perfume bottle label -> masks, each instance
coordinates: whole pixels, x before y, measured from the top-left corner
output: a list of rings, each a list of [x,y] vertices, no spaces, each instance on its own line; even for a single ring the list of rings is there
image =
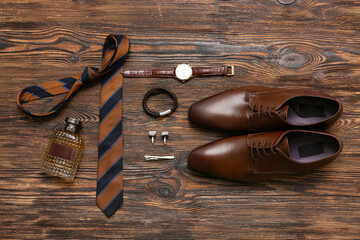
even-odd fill
[[[48,153],[50,155],[64,159],[71,161],[74,161],[74,158],[76,153],[76,149],[68,146],[58,144],[53,142],[50,147]]]

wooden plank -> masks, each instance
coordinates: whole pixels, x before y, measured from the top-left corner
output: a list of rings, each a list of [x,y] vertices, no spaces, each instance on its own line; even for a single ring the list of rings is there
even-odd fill
[[[360,234],[360,169],[359,165],[360,87],[358,80],[360,76],[360,2],[356,0],[341,1],[303,0],[218,1],[212,0],[188,1],[184,0],[128,1],[81,0],[64,1],[5,0],[0,3],[0,62],[1,70],[0,93],[0,214],[0,239],[268,239],[358,239]],[[328,131],[343,139],[344,150],[338,159],[323,168],[298,176],[291,176],[257,184],[242,184],[207,178],[187,169],[187,155],[192,148],[228,135],[202,128],[188,121],[187,110],[194,102],[221,91],[246,85],[262,85],[282,87],[320,89],[340,100],[344,106],[344,116]],[[124,205],[110,220],[95,206],[99,88],[97,83],[83,88],[59,114],[48,119],[30,120],[20,115],[16,109],[16,94],[24,87],[81,73],[85,66],[100,67],[103,41],[109,33],[126,34],[131,40],[131,52],[125,64],[129,68],[171,67],[181,63],[215,66],[223,64],[235,64],[236,77],[195,78],[185,84],[172,79],[126,79],[124,87],[125,194]],[[53,130],[61,127],[60,121],[72,114],[84,122],[82,133],[86,143],[84,155],[75,181],[71,183],[41,175],[40,166],[49,136]],[[149,89],[158,86],[171,88],[179,97],[179,108],[171,117],[155,120],[144,113],[141,106],[142,96]],[[168,145],[164,147],[159,137],[153,147],[147,136],[147,130],[168,130],[170,134]],[[176,155],[176,161],[143,162],[143,154]],[[162,105],[162,98],[156,98],[153,103]]]

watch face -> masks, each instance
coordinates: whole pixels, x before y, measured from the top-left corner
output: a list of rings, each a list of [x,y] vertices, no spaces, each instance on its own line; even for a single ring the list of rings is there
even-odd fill
[[[180,80],[185,81],[191,78],[192,74],[193,74],[192,69],[188,64],[181,64],[176,67],[175,72],[176,77]]]

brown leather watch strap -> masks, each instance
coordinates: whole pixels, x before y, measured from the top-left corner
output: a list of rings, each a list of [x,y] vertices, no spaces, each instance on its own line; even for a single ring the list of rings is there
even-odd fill
[[[125,77],[174,77],[175,75],[175,68],[171,68],[173,69],[163,69],[145,70],[124,70],[121,74]]]
[[[176,77],[176,68],[170,68],[168,69],[164,69],[142,70],[123,70],[121,74],[125,77]],[[192,76],[190,77],[197,76],[229,76],[233,76],[234,74],[234,67],[232,66],[222,66],[218,67],[192,67]]]
[[[229,67],[225,66],[220,66],[222,67],[192,67],[193,72],[193,76],[221,76],[229,74],[231,70]]]

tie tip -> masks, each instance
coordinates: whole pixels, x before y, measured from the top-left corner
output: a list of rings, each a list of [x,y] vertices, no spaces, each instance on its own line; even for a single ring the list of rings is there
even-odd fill
[[[106,206],[100,198],[96,198],[98,199],[96,201],[98,206],[109,219],[123,204],[123,190],[121,190]]]
[[[112,216],[115,212],[111,212],[103,211],[103,212],[106,216],[107,218],[111,218]]]

